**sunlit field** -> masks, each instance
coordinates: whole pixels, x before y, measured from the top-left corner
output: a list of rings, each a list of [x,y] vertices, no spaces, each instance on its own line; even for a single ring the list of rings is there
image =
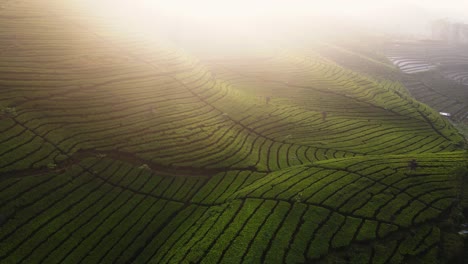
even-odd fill
[[[395,4],[384,0],[379,7],[374,1],[276,1],[105,1],[11,0],[0,3],[0,263],[462,263],[468,247],[464,243],[468,211],[468,175],[466,131],[468,120],[468,82],[466,46],[421,38],[387,31],[387,24],[367,23],[379,15],[376,10]],[[425,8],[439,8],[440,4],[429,2]]]

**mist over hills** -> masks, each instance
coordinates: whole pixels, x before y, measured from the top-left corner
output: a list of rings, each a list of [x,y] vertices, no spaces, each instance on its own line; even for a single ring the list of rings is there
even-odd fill
[[[467,141],[461,132],[468,116],[466,81],[468,77],[463,67],[430,67],[426,65],[464,63],[463,48],[453,49],[442,42],[422,41],[394,42],[394,35],[363,27],[364,19],[352,23],[343,17],[375,10],[370,1],[332,1],[316,5],[300,0],[298,5],[288,5],[283,1],[260,1],[223,4],[218,1],[140,1],[94,1],[26,0],[4,2],[0,11],[0,201],[0,263],[454,263],[465,260],[466,245],[460,232],[468,214],[468,164]],[[350,8],[336,9],[338,2]],[[440,115],[440,111],[450,112],[451,116]]]

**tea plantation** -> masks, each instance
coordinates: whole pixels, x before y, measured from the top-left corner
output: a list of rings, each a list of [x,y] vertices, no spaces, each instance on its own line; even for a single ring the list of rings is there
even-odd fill
[[[85,16],[54,1],[5,1],[0,13],[0,263],[447,263],[459,253],[456,249],[464,244],[454,228],[461,218],[460,200],[465,199],[467,156],[464,137],[432,108],[414,99],[401,83],[354,71],[320,54],[283,50],[266,55],[237,59],[203,60],[163,42],[139,36],[130,37],[114,34],[111,21]],[[369,64],[395,72],[390,66],[368,57]]]

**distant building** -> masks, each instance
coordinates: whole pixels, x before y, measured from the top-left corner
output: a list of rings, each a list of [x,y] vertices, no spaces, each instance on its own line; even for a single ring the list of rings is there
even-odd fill
[[[438,113],[442,116],[448,117],[451,117],[451,114],[446,112],[440,112]]]
[[[437,40],[444,41],[455,44],[459,44],[463,43],[468,44],[468,24],[460,23],[454,23],[450,22],[446,19],[442,19],[433,22],[431,26],[432,28],[432,39]]]

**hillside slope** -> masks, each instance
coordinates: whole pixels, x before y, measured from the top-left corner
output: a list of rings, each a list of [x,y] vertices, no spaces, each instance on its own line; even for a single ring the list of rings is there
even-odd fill
[[[447,236],[459,196],[461,179],[457,168],[466,166],[465,141],[450,124],[429,107],[413,99],[400,84],[371,78],[344,68],[321,56],[286,51],[261,57],[207,61],[149,39],[111,34],[112,22],[53,7],[53,1],[9,2],[0,11],[0,209],[0,263],[220,263],[279,263],[330,262],[406,263],[412,261],[447,260]]]

